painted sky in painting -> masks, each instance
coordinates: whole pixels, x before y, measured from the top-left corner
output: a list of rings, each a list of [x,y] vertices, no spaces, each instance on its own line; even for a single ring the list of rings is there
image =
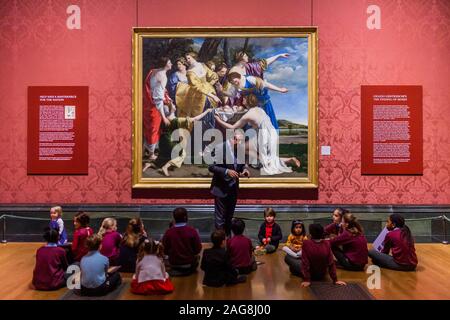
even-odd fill
[[[297,123],[307,125],[308,105],[308,43],[307,38],[250,38],[248,44],[254,55],[253,59],[258,59],[267,58],[282,53],[289,53],[289,57],[279,59],[269,66],[264,75],[265,80],[280,87],[286,87],[290,92],[283,94],[272,91],[270,93],[271,100],[278,120],[285,119]],[[232,48],[242,48],[246,38],[234,38],[229,40],[229,46]],[[200,49],[204,39],[202,38],[194,38],[194,49]]]

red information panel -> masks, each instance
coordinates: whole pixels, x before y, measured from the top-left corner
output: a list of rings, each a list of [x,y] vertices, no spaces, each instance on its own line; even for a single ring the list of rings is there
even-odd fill
[[[361,86],[361,95],[362,121],[361,125],[362,143],[362,174],[390,174],[394,175],[413,174],[423,174],[422,97],[422,86],[414,86],[400,85],[398,86]]]
[[[88,174],[88,86],[34,86],[28,88],[28,151],[27,168],[28,174]]]

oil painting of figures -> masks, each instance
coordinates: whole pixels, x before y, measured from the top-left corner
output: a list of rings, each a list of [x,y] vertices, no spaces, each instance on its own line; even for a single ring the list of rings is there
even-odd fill
[[[208,169],[210,164],[228,160],[221,154],[227,153],[227,142],[236,130],[240,130],[245,138],[239,146],[238,158],[229,160],[245,164],[249,169],[252,179],[260,177],[283,178],[308,178],[310,129],[311,81],[311,41],[306,37],[262,37],[197,36],[187,37],[143,37],[141,48],[141,81],[140,86],[142,109],[142,129],[140,168],[142,178],[168,179],[173,178],[209,178],[213,175]]]

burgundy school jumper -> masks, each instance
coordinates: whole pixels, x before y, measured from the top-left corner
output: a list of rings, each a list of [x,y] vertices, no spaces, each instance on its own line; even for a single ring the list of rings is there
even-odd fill
[[[234,268],[247,267],[251,266],[252,262],[252,243],[250,239],[243,235],[236,235],[227,240],[227,251],[231,259],[231,263]]]
[[[73,235],[72,250],[74,261],[80,262],[82,257],[87,254],[89,250],[86,245],[86,239],[93,234],[93,230],[89,227],[81,227],[83,228],[76,229]]]
[[[304,281],[309,282],[312,280],[323,280],[327,272],[327,270],[333,282],[337,282],[336,268],[334,260],[329,241],[324,240],[317,242],[314,240],[306,240],[303,242],[302,253],[302,267],[301,269]]]
[[[352,235],[348,230],[342,230],[344,231],[334,238],[330,240],[331,247],[334,248],[342,245],[342,251],[347,258],[351,263],[355,265],[364,267],[368,262],[368,252],[367,241],[364,235],[361,234],[356,236]]]
[[[36,263],[33,275],[32,283],[37,290],[55,290],[65,286],[65,282],[64,273],[68,266],[65,249],[56,246],[44,246],[38,249],[36,253]]]
[[[119,252],[120,243],[122,238],[120,234],[116,231],[114,231],[108,230],[103,236],[101,250],[100,248],[100,253],[105,256],[109,259],[110,265],[114,265],[113,266],[118,264]]]
[[[341,226],[334,223],[331,223],[324,227],[324,234],[325,236],[334,235],[338,235],[343,232],[343,228]]]
[[[196,257],[200,252],[202,248],[201,242],[197,231],[193,227],[186,225],[181,226],[175,226],[168,229],[164,235],[162,241],[165,253],[169,256],[169,263],[172,265],[183,265],[192,264],[196,261]]]
[[[395,262],[401,265],[413,266],[417,266],[418,262],[415,250],[414,243],[411,244],[411,246],[408,245],[406,240],[402,238],[401,233],[401,229],[395,229],[395,230],[388,232],[385,238],[384,243],[383,253],[387,254],[391,251]]]

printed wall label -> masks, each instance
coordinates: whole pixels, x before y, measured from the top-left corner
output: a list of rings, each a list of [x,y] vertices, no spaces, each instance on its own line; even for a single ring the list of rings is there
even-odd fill
[[[362,174],[391,174],[395,175],[408,174],[423,174],[423,156],[422,145],[423,141],[422,130],[422,86],[408,86],[361,86],[362,124],[361,128],[362,142]]]
[[[28,87],[28,163],[27,167],[28,174],[88,174],[88,87],[84,86],[71,87],[53,86],[47,86],[37,87]]]

